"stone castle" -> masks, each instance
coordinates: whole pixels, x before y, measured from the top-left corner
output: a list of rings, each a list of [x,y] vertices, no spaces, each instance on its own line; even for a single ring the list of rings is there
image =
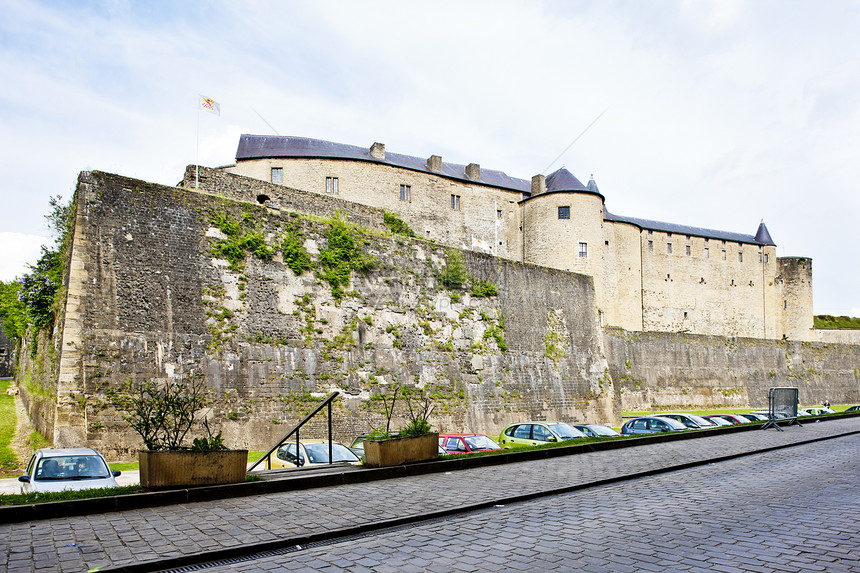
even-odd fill
[[[266,450],[331,391],[342,392],[334,405],[335,438],[343,441],[385,423],[370,397],[395,383],[432,390],[436,406],[431,422],[437,430],[497,434],[508,423],[533,418],[620,424],[622,410],[765,406],[771,386],[797,386],[803,404],[856,402],[860,397],[860,344],[811,339],[811,270],[807,259],[778,260],[764,226],[752,237],[608,215],[595,183],[584,185],[563,170],[527,183],[490,170],[390,154],[379,143],[367,150],[313,140],[244,136],[235,165],[221,168],[189,166],[180,185],[170,187],[97,171],[79,174],[64,304],[51,335],[24,339],[16,374],[21,396],[36,427],[58,447],[94,446],[115,459],[130,457],[141,441],[111,404],[110,391],[127,383],[201,376],[213,394],[208,416],[230,447]],[[363,253],[376,262],[364,272],[354,272],[340,299],[322,277],[318,264],[336,220],[348,221]],[[494,295],[446,286],[440,278],[451,254],[458,253],[471,280],[494,285]],[[267,247],[230,263],[219,244],[249,235]],[[303,245],[314,268],[294,270],[284,257],[286,243]],[[396,213],[419,235],[415,239],[389,233],[384,210]],[[311,426],[303,436],[320,437],[325,431]],[[402,411],[392,423],[396,429],[404,423]]]
[[[537,175],[530,182],[473,164],[459,165],[444,162],[440,156],[421,158],[388,152],[380,142],[367,148],[299,137],[244,135],[240,138],[235,165],[223,167],[225,171],[384,209],[395,213],[423,237],[446,244],[514,260],[592,276],[600,324],[635,331],[655,331],[777,339],[814,340],[811,258],[776,256],[776,245],[762,222],[754,235],[639,219],[610,213],[593,178],[584,184],[564,168],[547,176]]]

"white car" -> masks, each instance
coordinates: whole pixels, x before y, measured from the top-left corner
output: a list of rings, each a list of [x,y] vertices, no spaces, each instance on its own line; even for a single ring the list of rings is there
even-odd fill
[[[118,487],[115,477],[120,475],[121,471],[111,471],[103,456],[96,450],[89,448],[76,448],[72,449],[38,449],[27,464],[27,473],[17,478],[21,485],[21,493],[38,492],[56,492],[66,490],[76,490]]]

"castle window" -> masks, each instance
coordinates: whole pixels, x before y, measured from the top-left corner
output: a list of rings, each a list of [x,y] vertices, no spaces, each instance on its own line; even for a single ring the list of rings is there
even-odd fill
[[[743,254],[742,252],[738,252],[738,262],[741,263],[743,262]]]
[[[769,257],[768,253],[764,254],[764,263],[768,263]]]
[[[649,234],[647,235],[651,235],[653,234],[653,230],[651,230],[649,229],[647,233]]]
[[[583,242],[579,242],[579,257],[587,257],[587,243]]]
[[[686,240],[690,241],[689,240],[691,239],[691,236],[690,235],[686,235]]]
[[[704,255],[705,259],[709,259],[709,249],[710,248],[706,247],[704,249]]]
[[[724,262],[726,259],[726,252],[727,251],[723,250],[721,252],[721,258]]]
[[[672,243],[667,243],[667,254],[672,254]]]
[[[690,245],[686,245],[686,255],[689,256],[691,255],[691,247]]]
[[[762,254],[760,251],[758,254],[758,262],[761,263],[762,261]]]
[[[705,237],[704,240],[704,242],[707,242],[705,243],[709,242],[709,238],[707,237]]]
[[[411,201],[411,185],[400,185],[400,201]]]
[[[787,308],[787,300],[784,300],[784,310],[788,309]]]
[[[496,218],[498,219],[502,219],[502,210],[496,210]]]
[[[558,219],[570,219],[570,207],[568,206],[559,206],[558,209]]]
[[[651,253],[653,252],[653,241],[648,241],[648,252]]]
[[[272,167],[271,170],[271,182],[280,184],[283,183],[283,168],[279,167],[276,168]]]
[[[667,237],[672,237],[672,233],[671,232],[667,232]]]
[[[339,194],[339,181],[337,177],[326,177],[326,193]]]
[[[454,210],[460,210],[460,200],[461,196],[452,194],[451,197],[451,209]]]

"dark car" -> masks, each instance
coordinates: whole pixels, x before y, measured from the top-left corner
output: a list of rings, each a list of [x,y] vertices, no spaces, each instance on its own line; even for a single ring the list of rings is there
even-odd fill
[[[616,437],[621,435],[609,426],[593,424],[572,424],[573,427],[579,430],[587,436],[590,437]]]
[[[684,424],[674,419],[657,416],[644,416],[630,419],[621,427],[621,434],[626,435],[656,433],[685,430],[689,429]]]
[[[845,412],[856,412],[860,411],[860,405],[854,405],[847,408],[846,408]]]

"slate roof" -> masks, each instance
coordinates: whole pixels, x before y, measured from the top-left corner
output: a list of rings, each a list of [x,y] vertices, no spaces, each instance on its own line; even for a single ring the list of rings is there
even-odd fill
[[[404,168],[429,174],[435,174],[466,182],[473,182],[465,174],[465,165],[442,162],[442,172],[431,171],[427,165],[427,159],[386,151],[384,161],[371,157],[369,148],[295,136],[270,136],[243,134],[240,138],[235,160],[286,157],[307,157],[345,159],[378,163]],[[611,214],[607,210],[604,217],[606,221],[629,223],[648,230],[752,244],[776,246],[762,221],[755,236],[751,235],[676,224]],[[576,191],[600,194],[593,176],[585,186],[564,167],[546,177],[547,192]],[[531,181],[512,177],[501,171],[482,168],[480,183],[522,193],[527,199],[531,193]]]
[[[263,136],[243,134],[240,139],[235,160],[283,157],[309,157],[346,159],[384,164],[432,174],[441,175],[466,182],[474,182],[465,175],[466,165],[443,162],[441,172],[431,171],[427,165],[427,159],[390,152],[386,150],[385,159],[381,160],[371,157],[369,148],[343,144],[307,138],[288,136]],[[501,171],[482,168],[479,182],[483,184],[528,194],[531,189],[531,181],[511,177]]]

